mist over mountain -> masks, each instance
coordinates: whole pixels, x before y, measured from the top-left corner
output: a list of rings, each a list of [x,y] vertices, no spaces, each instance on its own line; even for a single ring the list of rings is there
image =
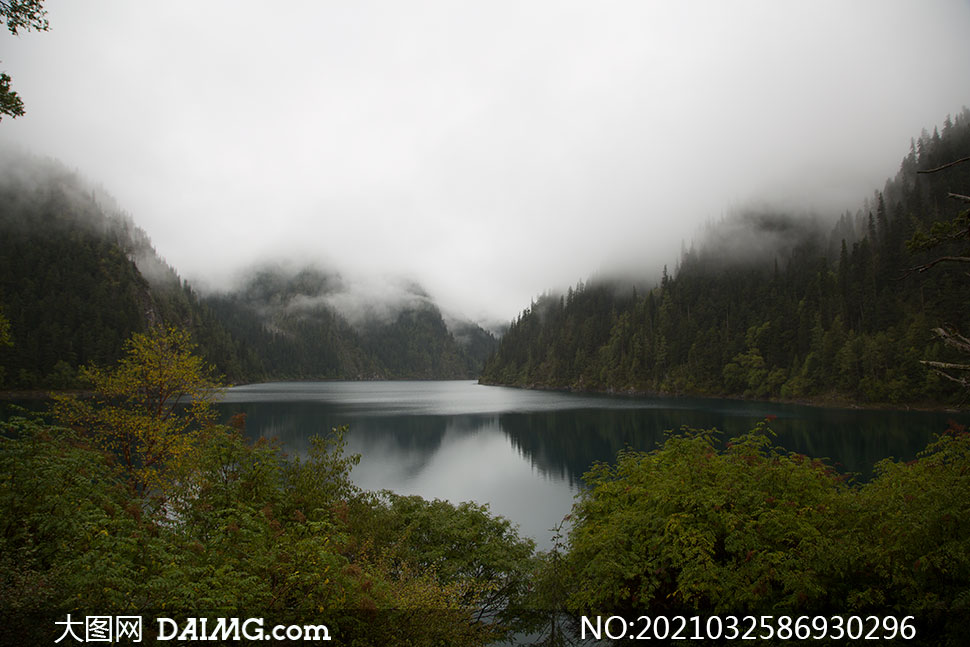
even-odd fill
[[[313,267],[295,267],[280,264],[255,267],[232,289],[207,295],[203,301],[222,317],[236,336],[263,348],[270,375],[293,377],[350,377],[356,379],[415,378],[476,378],[486,357],[493,351],[497,343],[493,336],[472,322],[455,319],[449,328],[436,304],[420,286],[407,280],[348,279],[335,272]]]
[[[970,112],[965,110],[932,134],[923,131],[901,163],[898,174],[854,211],[835,216],[767,206],[739,208],[701,232],[673,268],[658,268],[658,274],[603,272],[563,293],[544,293],[513,321],[501,341],[476,323],[441,309],[426,289],[409,278],[338,271],[333,265],[286,262],[252,264],[228,289],[202,292],[188,283],[156,253],[147,234],[101,188],[93,187],[57,162],[4,151],[0,171],[0,303],[12,324],[14,347],[0,349],[3,384],[10,389],[73,385],[78,366],[115,362],[129,334],[161,323],[189,328],[206,358],[231,382],[276,379],[482,378],[482,382],[542,387],[797,398],[833,397],[878,402],[941,401],[953,392],[919,363],[925,359],[945,361],[949,355],[929,330],[936,324],[970,320],[970,296],[958,271],[942,267],[927,279],[903,273],[926,258],[905,245],[914,232],[954,217],[959,208],[946,194],[970,185],[970,172],[961,167],[940,176],[916,176],[916,169],[946,163],[970,148]]]
[[[906,270],[927,263],[935,255],[962,255],[958,239],[930,252],[906,245],[916,232],[927,232],[958,217],[966,207],[947,194],[966,194],[970,183],[970,165],[955,166],[942,173],[917,176],[917,169],[932,169],[966,156],[970,148],[970,110],[965,109],[931,134],[924,131],[900,164],[899,172],[857,210],[832,218],[763,207],[741,209],[707,228],[689,249],[685,248],[676,267],[663,271],[659,284],[646,290],[618,280],[591,280],[562,295],[544,294],[516,318],[482,373],[484,383],[554,388],[887,403],[956,401],[961,390],[924,366],[921,361],[960,362],[931,329],[944,323],[964,327],[970,319],[970,287],[959,264],[937,266],[928,274]]]
[[[0,384],[5,388],[75,387],[78,366],[111,363],[119,359],[125,338],[152,325],[174,325],[190,329],[204,356],[232,383],[262,379],[473,378],[496,343],[494,337],[470,321],[449,317],[454,335],[428,294],[416,283],[400,280],[352,281],[335,272],[312,267],[263,266],[252,269],[234,289],[220,293],[199,292],[158,256],[147,233],[103,189],[93,186],[58,162],[13,150],[0,152],[0,306],[11,323],[14,345],[0,350]]]

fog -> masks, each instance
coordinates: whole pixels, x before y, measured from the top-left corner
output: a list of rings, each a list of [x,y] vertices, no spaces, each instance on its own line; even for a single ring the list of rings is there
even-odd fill
[[[826,249],[829,237],[835,224],[834,219],[823,217],[817,214],[752,205],[741,211],[733,212],[722,220],[709,223],[694,242],[697,250],[706,255],[704,262],[707,268],[716,268],[725,265],[751,265],[769,269],[771,262],[788,259],[796,248],[810,247],[816,251],[812,255],[813,261],[817,254],[823,255],[830,251]]]
[[[676,264],[682,243],[735,206],[754,200],[823,215],[855,210],[896,171],[912,139],[970,103],[970,3],[954,1],[670,2],[370,2],[259,4],[247,1],[141,3],[48,1],[50,33],[0,34],[0,64],[25,102],[27,116],[0,121],[0,147],[15,145],[59,160],[105,188],[150,236],[158,252],[184,276],[207,286],[225,286],[247,266],[277,259],[317,263],[349,275],[406,277],[421,284],[446,310],[482,320],[509,319],[546,289],[561,289],[596,273],[649,271]]]
[[[320,308],[327,308],[337,312],[353,326],[390,323],[404,309],[416,309],[436,305],[419,284],[399,274],[375,274],[353,269],[346,271],[305,263],[301,265],[290,259],[249,267],[237,274],[222,287],[206,285],[202,286],[204,290],[216,291],[229,290],[245,296],[256,308],[266,308],[265,314],[276,311],[284,311],[290,314],[310,313]]]

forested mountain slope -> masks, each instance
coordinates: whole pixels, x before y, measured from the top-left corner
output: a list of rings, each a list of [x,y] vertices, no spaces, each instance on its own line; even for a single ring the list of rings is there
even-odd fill
[[[146,234],[102,192],[87,185],[59,163],[6,151],[0,159],[0,305],[10,323],[13,346],[0,348],[0,382],[5,388],[75,387],[76,369],[81,365],[114,363],[121,354],[122,344],[131,334],[157,322],[189,328],[206,355],[229,379],[238,379],[256,370],[258,360],[231,339],[186,283],[156,255]]]
[[[477,377],[487,355],[494,351],[497,341],[477,325],[467,323],[455,326],[458,339],[445,323],[440,310],[418,285],[405,286],[394,304],[353,300],[354,317],[347,316],[340,305],[349,306],[353,298],[340,275],[311,268],[289,271],[276,267],[264,267],[252,273],[248,279],[231,291],[206,297],[205,303],[237,338],[259,349],[269,376],[292,378],[322,378],[379,379],[395,378],[442,379]]]
[[[937,174],[917,174],[916,170],[933,168],[970,154],[970,113],[966,109],[954,119],[947,119],[941,132],[923,133],[903,160],[898,174],[856,214],[847,214],[827,229],[796,215],[776,212],[747,212],[714,225],[703,243],[684,253],[675,273],[644,294],[615,283],[591,281],[562,296],[542,296],[515,320],[483,372],[482,382],[536,387],[731,395],[761,398],[823,398],[881,403],[950,402],[960,393],[919,361],[949,357],[932,328],[947,323],[966,329],[970,318],[970,286],[964,265],[942,263],[925,273],[907,271],[947,252],[945,248],[912,252],[906,243],[914,234],[955,218],[966,206],[947,198],[948,192],[967,193],[970,188],[970,164],[955,166]]]
[[[334,306],[312,300],[339,289],[339,277],[308,268],[292,275],[263,271],[235,291],[218,295],[200,295],[156,254],[146,233],[101,190],[93,188],[58,162],[6,150],[0,156],[0,308],[9,322],[13,346],[0,346],[0,389],[68,388],[80,385],[76,379],[78,366],[112,364],[119,358],[124,340],[154,324],[174,325],[189,330],[201,353],[231,383],[265,379],[370,378],[468,378],[477,376],[485,357],[495,349],[496,339],[472,323],[455,326],[461,344],[445,323],[440,311],[426,294],[382,320],[365,320],[355,327]]]

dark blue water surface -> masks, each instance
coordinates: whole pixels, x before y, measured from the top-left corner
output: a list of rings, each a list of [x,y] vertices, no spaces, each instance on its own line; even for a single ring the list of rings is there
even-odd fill
[[[842,471],[856,473],[860,479],[870,478],[874,464],[887,456],[909,461],[954,419],[963,424],[970,424],[970,414],[960,413],[813,408],[805,406],[698,398],[640,398],[575,394],[483,386],[471,381],[395,381],[387,382],[322,382],[254,384],[227,389],[218,407],[225,417],[245,412],[249,436],[278,438],[291,453],[305,453],[309,437],[347,424],[348,451],[363,456],[353,473],[354,482],[366,489],[386,489],[456,502],[468,500],[489,504],[492,512],[508,517],[543,547],[547,547],[551,529],[568,513],[584,473],[594,461],[612,461],[623,447],[650,450],[664,439],[664,431],[681,427],[718,428],[726,439],[748,430],[767,416],[774,416],[770,426],[778,433],[777,443],[789,450],[828,460]]]

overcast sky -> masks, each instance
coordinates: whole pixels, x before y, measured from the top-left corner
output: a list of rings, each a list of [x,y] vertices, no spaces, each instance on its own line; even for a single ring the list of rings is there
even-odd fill
[[[509,319],[547,288],[561,288],[618,264],[655,272],[675,259],[700,224],[748,201],[786,202],[833,213],[856,208],[895,172],[912,139],[970,103],[970,2],[963,0],[756,2],[403,1],[253,2],[236,0],[146,2],[49,0],[50,33],[0,34],[0,64],[27,105],[27,116],[0,122],[0,143],[57,158],[108,190],[152,238],[159,253],[185,277],[219,284],[248,264],[276,257],[313,260],[348,272],[399,273],[419,281],[447,307],[475,317]]]

